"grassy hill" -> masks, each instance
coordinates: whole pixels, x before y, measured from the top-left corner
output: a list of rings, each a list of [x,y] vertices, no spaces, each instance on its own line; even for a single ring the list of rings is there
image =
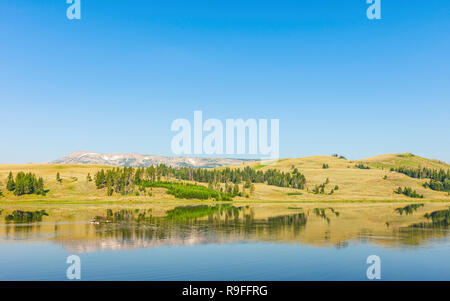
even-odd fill
[[[362,160],[349,160],[332,156],[318,156],[290,159],[282,159],[276,162],[254,162],[246,165],[263,171],[270,168],[275,168],[287,172],[291,171],[296,168],[305,175],[307,182],[307,188],[310,190],[329,179],[326,191],[331,190],[336,184],[340,188],[331,195],[318,195],[305,191],[300,195],[286,195],[290,193],[295,193],[295,189],[286,189],[264,185],[257,186],[258,198],[266,200],[274,199],[278,200],[282,199],[307,201],[346,200],[363,200],[367,201],[388,200],[396,201],[401,200],[417,200],[393,193],[394,189],[399,187],[411,187],[424,196],[424,200],[450,200],[450,197],[447,192],[441,192],[425,189],[422,185],[427,179],[415,179],[399,173],[390,171],[391,167],[407,166],[413,168],[424,167],[448,170],[450,165],[441,161],[429,159],[406,153],[404,154],[395,154],[383,155]],[[370,167],[370,169],[360,169],[355,167],[358,163]],[[324,164],[329,166],[326,169],[322,168]]]
[[[400,167],[415,167],[413,168],[425,167],[433,169],[441,169],[448,170],[450,167],[450,165],[442,161],[431,159],[424,158],[410,153],[402,153],[400,154],[392,154],[382,155],[361,160],[361,162],[366,163],[373,167],[383,168]]]
[[[366,201],[450,201],[450,195],[446,192],[433,191],[422,186],[426,179],[415,179],[399,173],[390,171],[390,167],[406,166],[414,168],[425,167],[436,169],[450,169],[450,165],[440,161],[432,160],[409,154],[390,154],[354,161],[332,156],[318,156],[290,159],[282,159],[276,162],[253,162],[233,168],[241,168],[248,166],[264,171],[270,168],[274,168],[287,172],[291,172],[296,168],[305,175],[307,182],[306,189],[302,190],[257,184],[255,192],[250,198],[236,197],[235,201],[250,202],[254,201],[265,202],[291,202]],[[175,200],[173,196],[166,194],[164,188],[155,188],[152,196],[117,196],[107,197],[104,189],[96,190],[95,183],[86,181],[86,177],[89,172],[92,176],[102,168],[112,168],[112,166],[90,165],[24,164],[26,165],[0,165],[0,188],[4,196],[0,198],[0,202],[12,201],[73,202],[111,202],[115,201],[132,202],[166,201]],[[49,191],[45,197],[35,195],[15,196],[5,189],[7,176],[11,170],[15,175],[18,171],[31,172],[44,178],[45,186]],[[397,187],[409,187],[424,195],[424,199],[415,199],[393,193]],[[328,182],[325,186],[325,194],[338,186],[332,195],[312,193],[315,186],[325,183],[328,178]],[[62,178],[61,184],[56,181],[56,172],[59,172]],[[361,169],[354,166],[361,163],[371,169]]]

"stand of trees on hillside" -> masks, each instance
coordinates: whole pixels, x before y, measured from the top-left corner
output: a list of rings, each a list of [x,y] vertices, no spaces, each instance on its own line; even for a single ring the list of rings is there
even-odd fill
[[[394,191],[394,192],[398,194],[402,194],[409,197],[414,198],[424,198],[424,196],[420,194],[419,195],[416,191],[409,187],[406,187],[402,189],[401,187],[398,187],[398,189]]]
[[[330,181],[328,177],[325,182],[319,185],[314,185],[316,186],[312,189],[312,193],[317,194],[323,194],[332,195],[335,191],[339,189],[339,186],[337,185],[333,186],[335,187],[331,189],[329,193],[328,194],[325,190],[326,186],[327,185],[331,182]]]
[[[229,168],[209,170],[211,169],[196,169],[184,167],[182,168],[176,169],[169,167],[164,167],[169,169],[168,175],[169,174],[177,179],[183,180],[187,180],[206,183],[231,183],[235,184],[246,183],[264,183],[271,185],[282,187],[287,187],[299,189],[304,189],[306,182],[305,176],[296,169],[291,173],[289,172],[282,172],[276,169],[269,169],[264,172],[260,170],[256,170],[246,166],[244,169],[235,169]]]
[[[424,179],[430,179],[429,183],[424,183],[423,187],[429,188],[433,190],[450,192],[450,169],[446,171],[443,169],[438,170],[434,169],[426,168],[417,168],[400,167],[396,168],[391,168],[391,171],[399,172],[413,178]]]
[[[13,192],[17,196],[28,194],[46,195],[44,187],[44,182],[42,177],[37,178],[34,174],[30,173],[18,172],[15,179],[11,171],[8,176],[7,181],[6,190]]]
[[[346,161],[346,157],[342,155],[339,155],[335,153],[336,154],[332,154],[332,157],[335,157],[341,159],[345,159]]]
[[[363,164],[356,164],[355,167],[359,169],[370,169],[370,167]]]
[[[217,199],[228,199],[234,196],[241,195],[245,195],[245,189],[249,189],[251,194],[254,190],[254,183],[264,183],[281,187],[287,187],[299,189],[304,189],[306,182],[305,176],[296,169],[291,173],[272,169],[265,171],[257,171],[249,167],[242,169],[233,169],[229,168],[219,169],[197,169],[184,167],[180,168],[175,168],[164,165],[159,165],[146,168],[119,167],[106,170],[101,170],[95,174],[94,179],[96,185],[98,189],[107,187],[108,195],[112,195],[114,192],[124,195],[135,193],[135,185],[140,189],[137,191],[145,192],[145,188],[152,187],[164,187],[169,189],[168,193],[172,193],[176,196],[183,195],[189,195],[192,191],[196,190],[195,196],[209,195]],[[197,185],[189,185],[171,180],[181,180],[208,183],[208,187]],[[242,183],[242,189],[238,186]],[[199,197],[201,200],[205,197]],[[225,184],[223,188],[221,184]]]

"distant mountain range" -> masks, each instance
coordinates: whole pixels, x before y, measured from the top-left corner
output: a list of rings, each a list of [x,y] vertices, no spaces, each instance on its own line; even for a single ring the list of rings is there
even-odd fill
[[[212,168],[229,165],[238,165],[256,160],[241,159],[219,158],[189,157],[170,157],[150,155],[145,155],[134,153],[118,153],[110,154],[82,151],[76,151],[63,158],[54,161],[51,163],[60,164],[95,164],[119,166],[147,167],[153,165],[163,164],[174,167],[208,168]]]

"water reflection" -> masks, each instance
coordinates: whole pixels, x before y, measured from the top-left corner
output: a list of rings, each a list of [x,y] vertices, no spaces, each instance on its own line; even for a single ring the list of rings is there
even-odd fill
[[[326,223],[330,223],[331,220],[329,216],[327,216],[327,210],[331,212],[331,214],[337,216],[335,217],[339,217],[340,213],[336,211],[335,210],[334,208],[330,207],[326,208],[314,208],[314,210],[313,210],[316,216],[320,217],[325,220],[328,222]]]
[[[392,204],[375,204],[371,205],[349,204],[317,207],[312,204],[303,204],[299,206],[276,204],[242,205],[221,204],[209,205],[149,205],[136,208],[128,206],[83,206],[52,207],[38,210],[31,208],[1,208],[0,215],[5,224],[0,224],[0,240],[49,240],[57,243],[74,252],[85,252],[106,249],[121,249],[155,247],[163,245],[218,244],[248,241],[264,241],[345,248],[352,242],[368,242],[392,247],[404,245],[415,246],[426,244],[430,238],[447,237],[450,214],[449,204],[410,204],[399,207]],[[425,214],[414,214],[421,208]]]
[[[432,222],[425,222],[412,224],[410,227],[414,228],[431,229],[448,229],[449,227],[450,215],[450,206],[449,209],[443,210],[434,211],[430,213],[427,213],[423,216],[428,220]]]
[[[5,222],[26,223],[38,222],[42,221],[42,217],[44,216],[48,216],[48,213],[45,212],[45,210],[35,211],[27,211],[15,210],[10,214],[5,216]]]
[[[275,240],[283,236],[284,231],[297,235],[307,223],[307,216],[303,213],[276,216],[265,219],[255,218],[253,210],[246,206],[219,205],[213,206],[199,205],[197,206],[180,206],[166,211],[166,216],[153,216],[151,211],[141,210],[122,210],[114,212],[108,210],[106,216],[98,216],[94,217],[95,235],[103,241],[112,240],[119,241],[125,244],[133,244],[137,242],[140,246],[175,245],[209,243],[223,243],[236,240],[251,240],[261,236]]]
[[[424,204],[422,203],[420,204],[411,204],[404,207],[400,207],[395,209],[395,211],[399,213],[401,215],[403,215],[404,212],[406,215],[410,215],[417,211],[420,208],[424,207]]]

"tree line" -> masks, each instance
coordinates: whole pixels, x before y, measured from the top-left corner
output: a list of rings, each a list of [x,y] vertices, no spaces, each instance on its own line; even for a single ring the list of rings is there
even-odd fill
[[[238,184],[245,183],[249,184],[254,183],[264,183],[281,187],[287,187],[300,189],[304,189],[306,182],[305,176],[296,169],[292,173],[288,172],[284,172],[274,169],[269,169],[264,172],[255,170],[249,167],[242,169],[233,169],[229,168],[219,169],[198,169],[185,167],[177,168],[164,165],[159,165],[155,167],[151,166],[147,168],[142,167],[136,168],[131,167],[115,168],[107,170],[101,170],[95,174],[94,179],[97,187],[101,188],[105,186],[115,186],[117,192],[130,188],[131,184],[139,184],[140,180],[159,181],[164,177],[170,179],[186,180],[204,183],[229,183]]]
[[[399,172],[413,178],[424,179],[429,179],[431,180],[427,183],[422,184],[425,188],[429,188],[433,190],[450,192],[450,169],[446,171],[443,169],[438,170],[429,168],[417,168],[401,167],[396,168],[391,168],[391,171]]]
[[[246,183],[247,185],[253,183],[263,183],[280,187],[286,187],[298,189],[304,189],[306,182],[306,177],[295,168],[292,173],[290,172],[285,172],[275,169],[269,169],[265,171],[256,170],[247,166],[242,169],[222,168],[224,169],[197,169],[184,167],[180,168],[173,168],[169,167],[174,177],[181,180],[188,180],[206,183],[231,183],[235,184]]]
[[[178,180],[193,181],[203,183],[208,183],[208,194],[215,198],[228,198],[231,196],[248,196],[247,189],[252,193],[255,190],[254,183],[264,183],[281,187],[287,187],[299,189],[304,189],[306,182],[305,176],[296,169],[292,172],[284,172],[274,169],[269,169],[264,172],[255,170],[249,167],[242,169],[233,169],[229,168],[219,169],[199,169],[184,167],[178,168],[162,165],[135,168],[131,167],[117,167],[106,170],[102,169],[94,175],[95,186],[99,189],[106,187],[108,195],[115,193],[124,195],[142,192],[145,192],[147,187],[155,187],[155,185],[172,185],[172,191],[183,191],[183,194],[189,194],[186,190],[197,190],[200,196],[199,190],[207,187],[200,188],[187,186],[179,187],[181,183],[170,182],[170,180]],[[217,195],[214,191],[222,193]],[[242,189],[238,186],[242,183]],[[160,181],[164,178],[166,182]],[[225,184],[223,188],[221,184]],[[176,189],[174,185],[178,185]]]

